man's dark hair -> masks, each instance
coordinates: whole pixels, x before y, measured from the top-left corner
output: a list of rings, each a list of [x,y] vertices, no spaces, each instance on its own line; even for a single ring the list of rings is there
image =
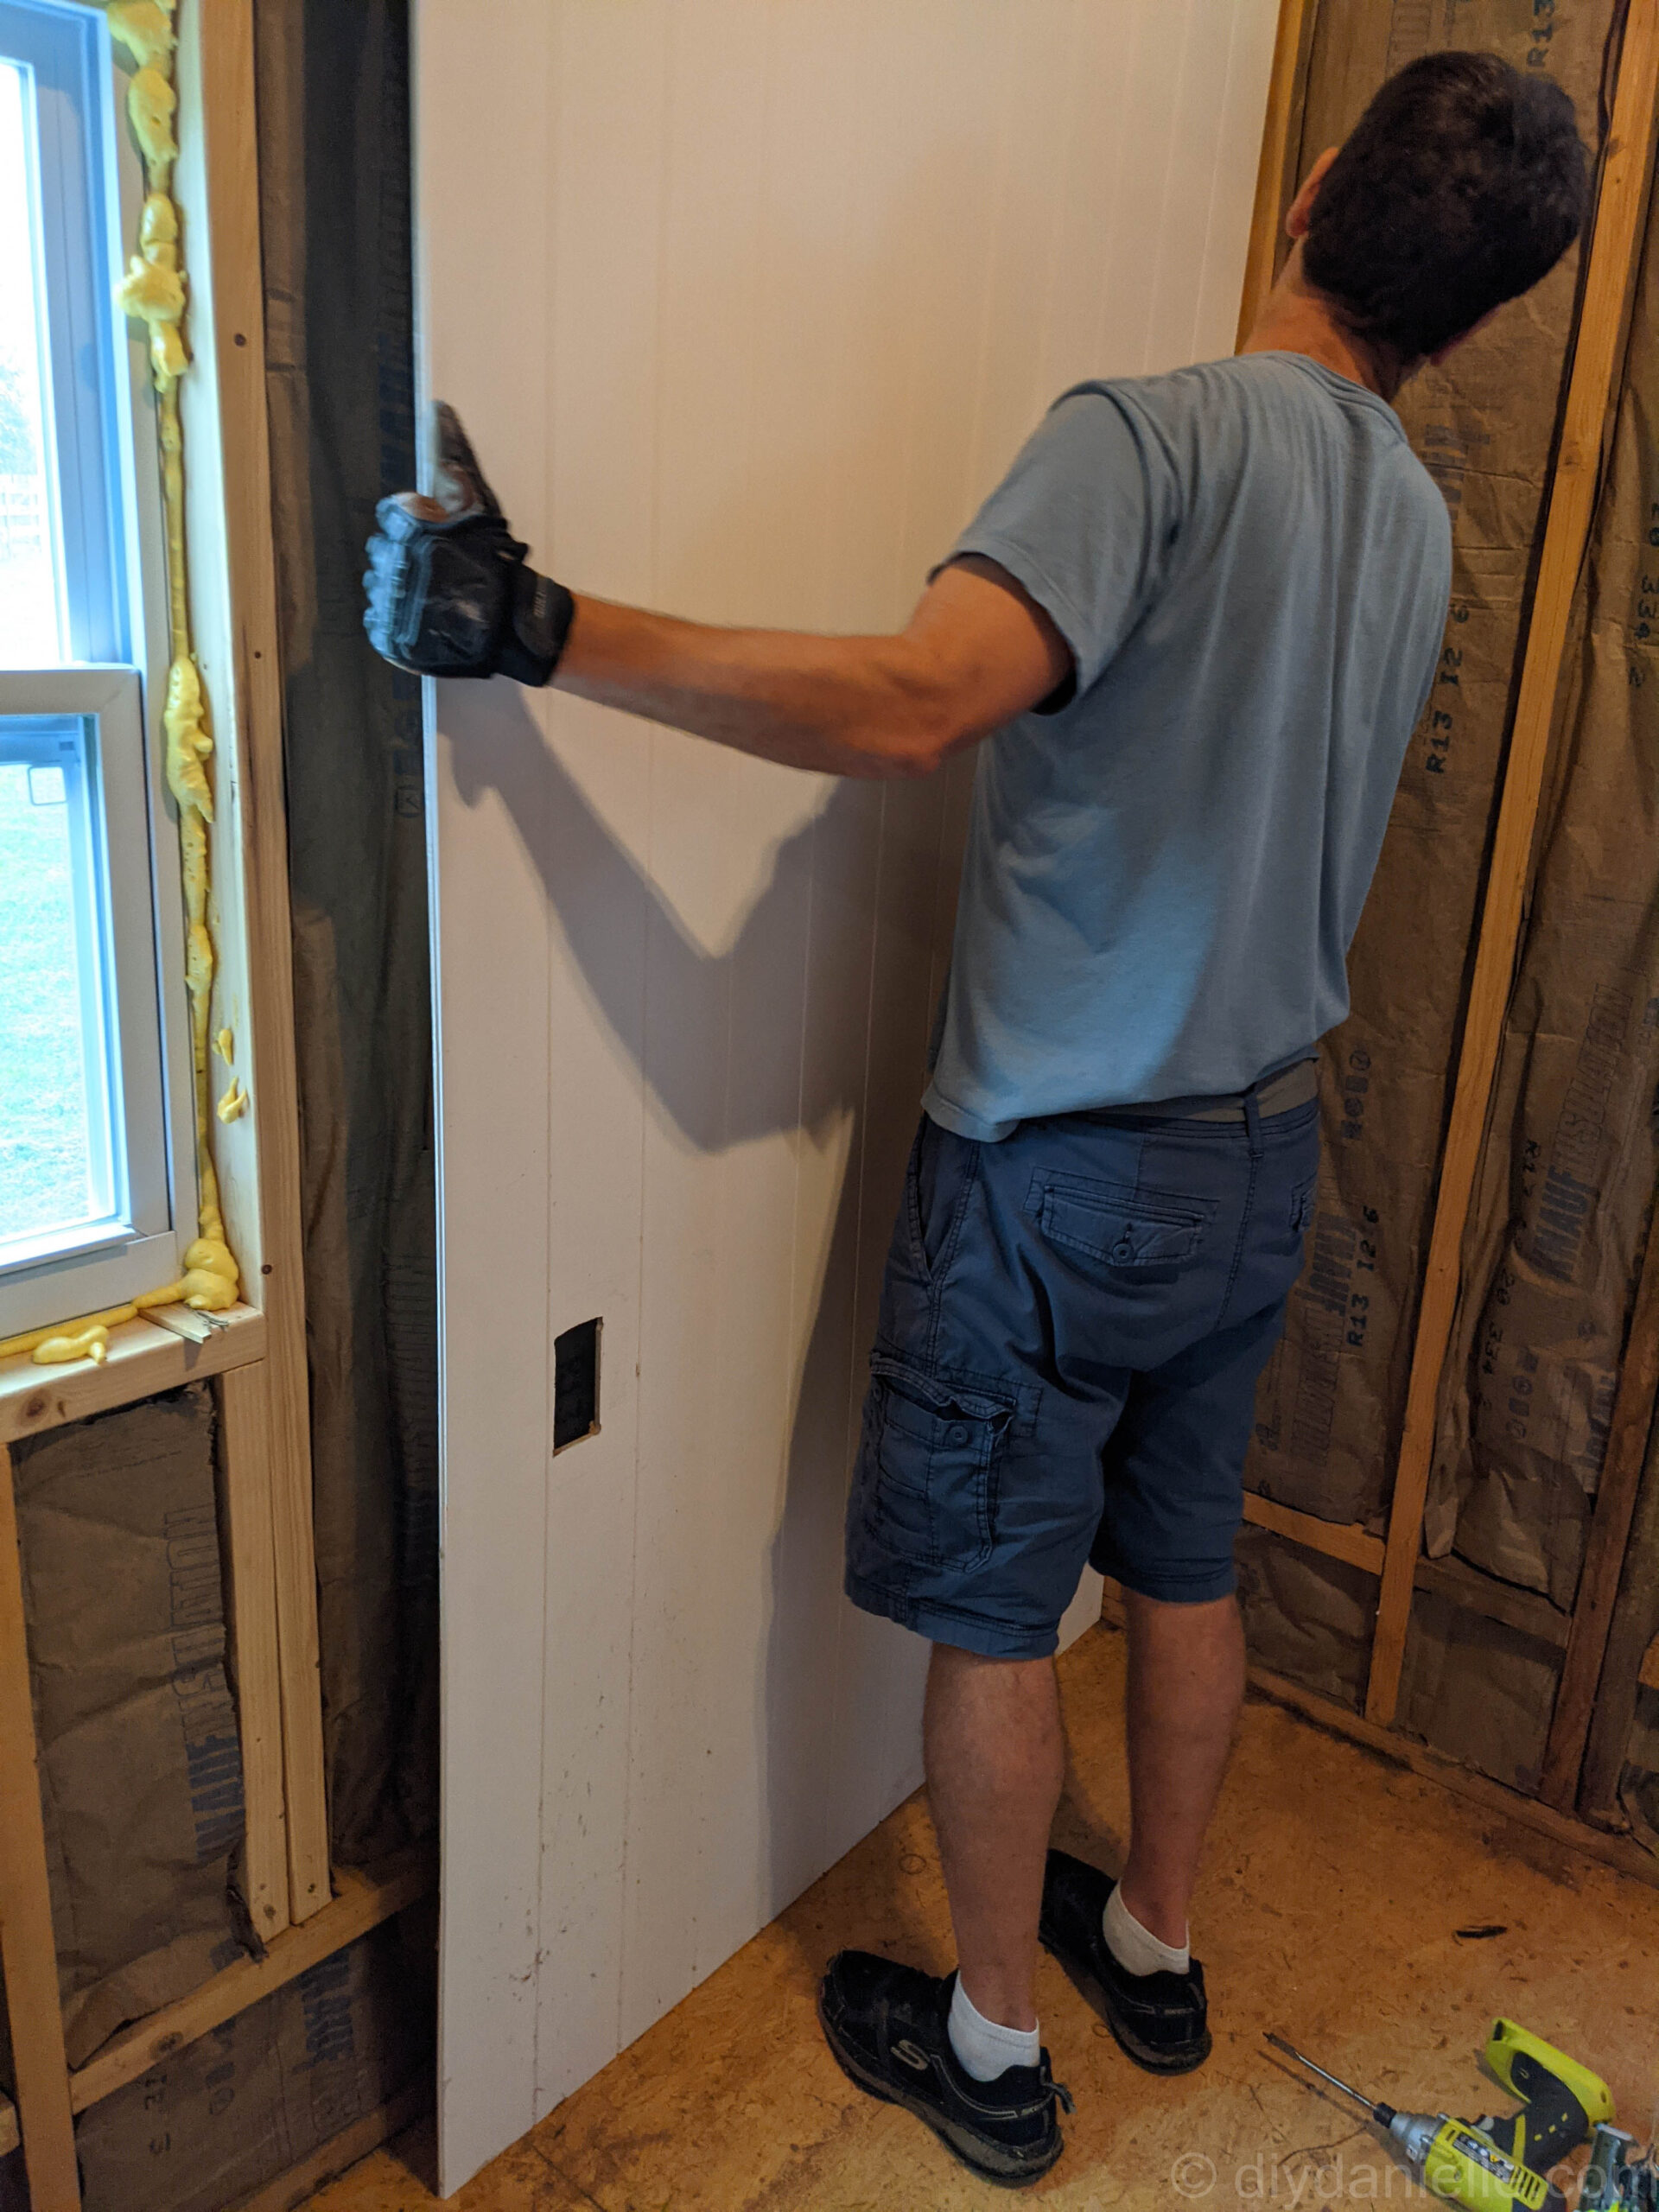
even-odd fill
[[[1569,96],[1548,77],[1523,73],[1494,54],[1453,50],[1427,54],[1400,70],[1380,88],[1341,148],[1315,198],[1303,247],[1303,270],[1356,336],[1389,346],[1407,364],[1432,353],[1469,328],[1496,306],[1529,289],[1551,269],[1581,230],[1588,197],[1587,160]]]

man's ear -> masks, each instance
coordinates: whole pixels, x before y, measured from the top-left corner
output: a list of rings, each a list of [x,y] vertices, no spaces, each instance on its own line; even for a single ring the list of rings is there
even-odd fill
[[[1321,184],[1336,158],[1338,149],[1333,145],[1325,149],[1319,156],[1287,213],[1285,219],[1286,232],[1294,239],[1300,239],[1306,234],[1312,208]]]
[[[1495,307],[1487,311],[1476,323],[1448,340],[1427,357],[1430,364],[1438,366],[1455,350],[1487,325],[1497,313],[1498,309]]]

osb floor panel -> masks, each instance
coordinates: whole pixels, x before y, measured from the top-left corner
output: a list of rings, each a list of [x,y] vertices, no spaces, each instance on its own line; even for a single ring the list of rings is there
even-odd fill
[[[1659,1894],[1260,1701],[1248,1707],[1194,1912],[1195,1942],[1206,1965],[1217,2048],[1199,2074],[1160,2082],[1132,2067],[1052,1961],[1042,1961],[1038,2002],[1055,2070],[1077,2100],[1062,2162],[1027,2201],[1069,2212],[1153,2212],[1153,2207],[1265,2205],[1270,2211],[1414,2194],[1363,2120],[1306,2086],[1262,2044],[1263,2029],[1278,2027],[1324,2063],[1400,2106],[1477,2113],[1504,2093],[1484,2083],[1475,2059],[1494,2013],[1508,2012],[1605,2073],[1624,2123],[1646,2137],[1659,2057]],[[944,1973],[953,1961],[947,1910],[925,1802],[911,1800],[727,1965],[452,2200],[461,2212],[958,2212],[1012,2201],[964,2172],[915,2120],[854,2090],[823,2048],[813,2011],[816,1980],[826,1955],[847,1943],[890,1952]],[[1116,1866],[1128,1814],[1120,1742],[1124,1649],[1122,1636],[1104,1624],[1075,1646],[1060,1667],[1073,1764],[1056,1840]],[[314,2198],[315,2212],[406,2212],[432,2204],[430,2129],[414,2129]]]

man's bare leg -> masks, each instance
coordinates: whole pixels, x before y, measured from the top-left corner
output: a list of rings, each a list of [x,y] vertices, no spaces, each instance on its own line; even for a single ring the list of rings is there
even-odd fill
[[[1244,1686],[1244,1643],[1237,1602],[1233,1597],[1197,1605],[1165,1603],[1124,1592],[1129,1643],[1127,1724],[1132,1816],[1131,1848],[1120,1885],[1123,1904],[1151,1935],[1178,1949],[1187,1942],[1188,1910],[1203,1841],[1229,1758]]]
[[[985,2019],[1027,2031],[1037,2024],[1033,1994],[1046,1853],[1064,1775],[1064,1747],[1052,1660],[992,1660],[949,1646],[934,1645],[928,1680],[924,1734],[928,1792],[956,1932],[961,1986]]]

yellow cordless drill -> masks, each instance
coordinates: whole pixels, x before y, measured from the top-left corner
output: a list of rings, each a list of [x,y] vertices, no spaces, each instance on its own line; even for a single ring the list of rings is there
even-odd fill
[[[1612,2099],[1605,2083],[1586,2068],[1511,2021],[1498,2018],[1484,2049],[1485,2061],[1505,2086],[1523,2101],[1519,2110],[1505,2117],[1463,2120],[1440,2113],[1403,2112],[1370,2098],[1319,2067],[1277,2035],[1268,2035],[1269,2044],[1363,2106],[1396,2145],[1425,2190],[1471,2212],[1565,2212],[1566,2197],[1548,2177],[1550,2168],[1613,2119]]]

